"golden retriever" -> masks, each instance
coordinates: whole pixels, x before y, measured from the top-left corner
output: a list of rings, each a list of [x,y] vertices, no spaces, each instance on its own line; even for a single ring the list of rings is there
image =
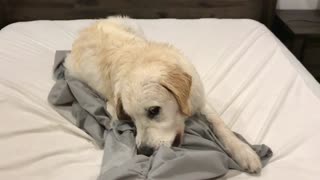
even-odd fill
[[[261,163],[259,158],[255,152],[249,146],[238,139],[224,123],[216,112],[207,106],[202,83],[198,74],[194,67],[179,50],[172,46],[167,44],[150,41],[143,37],[143,33],[133,21],[125,17],[110,17],[106,19],[98,21],[81,32],[79,36],[73,44],[71,53],[67,57],[65,65],[71,75],[86,83],[92,88],[104,96],[108,100],[107,109],[111,114],[113,121],[126,119],[134,122],[137,130],[136,143],[139,154],[150,155],[161,145],[168,146],[179,145],[182,139],[184,130],[184,123],[187,118],[197,113],[204,114],[212,125],[215,134],[223,144],[233,159],[243,168],[250,172],[259,172],[261,168]]]

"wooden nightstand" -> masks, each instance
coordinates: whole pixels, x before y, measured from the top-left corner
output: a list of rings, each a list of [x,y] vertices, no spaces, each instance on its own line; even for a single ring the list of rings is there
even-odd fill
[[[275,21],[273,26],[273,30],[276,35],[288,48],[302,63],[320,83],[320,10],[280,10],[276,12],[276,16]]]

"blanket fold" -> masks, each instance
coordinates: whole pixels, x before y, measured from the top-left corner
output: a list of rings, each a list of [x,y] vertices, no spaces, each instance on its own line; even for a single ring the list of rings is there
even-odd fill
[[[70,76],[63,66],[63,62],[69,51],[57,51],[56,53],[53,72],[56,82],[49,94],[48,99],[49,103],[62,115],[78,127],[82,129],[92,137],[97,145],[104,150],[104,154],[100,173],[99,180],[142,179],[147,179],[158,180],[162,179],[171,180],[181,180],[212,179],[225,175],[229,169],[234,169],[243,171],[234,160],[230,158],[206,121],[206,117],[201,115],[196,115],[187,119],[183,144],[179,147],[161,147],[150,157],[136,154],[135,139],[135,127],[131,122],[119,121],[112,124],[110,115],[106,110],[106,100],[102,98],[99,94],[82,82]],[[264,167],[272,155],[271,149],[265,145],[253,145],[252,147],[261,159]],[[241,140],[247,143],[241,135],[236,134]]]

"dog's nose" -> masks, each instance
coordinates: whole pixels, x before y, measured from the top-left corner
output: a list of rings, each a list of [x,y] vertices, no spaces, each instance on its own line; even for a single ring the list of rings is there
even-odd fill
[[[137,153],[140,154],[142,154],[147,156],[151,156],[153,154],[154,150],[155,149],[151,147],[146,145],[142,145],[137,149]]]

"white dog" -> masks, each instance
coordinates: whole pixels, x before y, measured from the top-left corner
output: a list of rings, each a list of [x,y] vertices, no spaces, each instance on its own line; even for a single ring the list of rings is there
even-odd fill
[[[243,168],[250,172],[259,172],[261,168],[261,163],[259,158],[255,152],[246,144],[239,140],[224,123],[214,111],[207,107],[202,83],[197,72],[191,63],[185,58],[181,52],[170,45],[146,40],[137,25],[133,24],[128,18],[116,17],[112,17],[105,20],[101,20],[82,31],[72,46],[72,50],[65,63],[66,67],[73,76],[81,80],[101,94],[108,100],[107,108],[112,115],[114,120],[118,120],[129,119],[133,121],[137,129],[136,142],[138,152],[147,155],[151,155],[155,149],[162,145],[166,146],[179,145],[183,136],[185,119],[190,116],[196,113],[204,114],[212,125],[214,131],[216,135],[220,140],[234,160]]]

